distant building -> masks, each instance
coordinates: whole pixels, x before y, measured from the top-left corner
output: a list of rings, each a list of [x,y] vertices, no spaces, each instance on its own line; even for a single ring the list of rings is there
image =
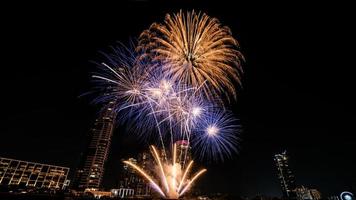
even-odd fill
[[[274,155],[274,159],[278,174],[278,178],[280,182],[284,198],[293,199],[297,198],[296,197],[295,190],[296,189],[295,178],[290,168],[289,163],[289,159],[285,150],[283,153]]]
[[[91,194],[90,195],[97,199],[104,198],[112,198],[114,195],[115,194],[111,191],[102,191],[94,189],[86,189],[85,191],[84,189],[84,193],[87,195]]]
[[[115,190],[117,193],[117,195],[123,198],[127,196],[127,195],[131,196],[135,195],[136,197],[140,196],[144,197],[145,196],[150,196],[151,194],[151,189],[149,183],[143,178],[138,174],[137,175],[136,171],[126,164],[124,164],[120,179],[119,189]],[[133,163],[139,165],[142,169],[146,171],[146,169],[150,166],[152,166],[152,159],[148,153],[144,152],[145,153],[140,153],[137,158],[138,159],[133,158],[129,158],[128,160]]]
[[[100,114],[99,118],[95,122],[94,126],[89,135],[89,145],[85,152],[77,170],[74,177],[73,186],[74,189],[78,189],[83,191],[86,189],[100,189],[104,172],[104,167],[108,157],[114,127],[114,123],[116,115],[115,111],[113,110],[114,102],[110,102],[104,109]]]
[[[140,176],[138,176],[138,177],[135,189],[135,196],[147,196],[151,195],[151,189],[150,185],[145,179]],[[138,154],[138,158],[137,161],[140,166],[141,166],[143,170],[147,171],[147,169],[153,165],[152,163],[153,159],[149,153],[145,152]],[[137,176],[137,173],[136,174]]]
[[[122,188],[118,188],[120,189],[112,189],[110,190],[112,194],[112,198],[113,197],[125,198],[134,196],[134,189]]]
[[[295,190],[296,196],[297,196],[297,200],[313,200],[313,198],[309,189],[303,186],[299,186],[301,187],[297,187]]]
[[[189,142],[186,140],[180,140],[175,143],[177,146],[177,162],[181,165],[182,169],[191,159],[191,147],[189,146]]]
[[[311,189],[309,190],[311,195],[313,199],[314,200],[320,200],[322,197],[320,192],[316,189]]]
[[[129,166],[130,165],[124,164],[122,173],[121,173],[119,189],[120,188],[134,189],[139,178],[136,174],[134,169]],[[127,159],[132,163],[137,165],[137,159],[133,158],[132,158]]]
[[[59,190],[64,189],[69,185],[69,181],[67,178],[69,172],[69,168],[65,167],[31,162],[0,157],[0,185],[16,186],[23,187],[43,188]]]

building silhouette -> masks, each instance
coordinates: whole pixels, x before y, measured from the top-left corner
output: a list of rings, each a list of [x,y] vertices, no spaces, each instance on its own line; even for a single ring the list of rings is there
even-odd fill
[[[88,138],[89,144],[80,161],[79,167],[78,167],[74,177],[73,186],[74,189],[83,190],[87,189],[96,190],[100,189],[101,187],[104,171],[105,164],[107,160],[110,148],[116,114],[113,108],[114,106],[114,102],[110,102],[102,111],[97,119],[94,124],[94,127],[90,130]]]
[[[0,185],[23,187],[41,188],[50,189],[60,190],[64,189],[68,186],[70,181],[67,178],[69,172],[69,168],[65,167],[31,162],[26,161],[7,158],[0,157]]]
[[[295,190],[296,188],[295,177],[290,168],[289,163],[289,158],[286,151],[283,152],[275,155],[274,154],[274,159],[277,170],[278,176],[278,178],[280,182],[283,195],[284,198],[291,199],[296,199],[296,195]]]

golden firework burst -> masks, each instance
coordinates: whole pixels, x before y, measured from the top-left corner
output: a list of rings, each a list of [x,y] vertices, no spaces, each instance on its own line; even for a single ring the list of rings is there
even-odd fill
[[[204,95],[210,99],[223,96],[230,101],[230,96],[236,98],[236,83],[240,84],[241,75],[241,62],[244,59],[239,50],[239,44],[233,37],[229,28],[221,25],[218,19],[210,17],[204,13],[197,13],[193,10],[192,12],[180,12],[172,15],[167,14],[163,23],[154,23],[139,36],[139,44],[137,50],[143,53],[140,59],[148,59],[155,63],[151,67],[156,70],[161,70],[164,75],[175,81],[202,89]]]

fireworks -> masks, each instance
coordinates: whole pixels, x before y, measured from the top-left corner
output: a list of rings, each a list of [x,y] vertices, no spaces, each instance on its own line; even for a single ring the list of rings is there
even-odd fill
[[[234,118],[232,114],[226,111],[225,112],[219,111],[214,111],[201,121],[200,125],[197,129],[198,134],[193,135],[196,137],[192,140],[197,153],[200,158],[207,158],[213,161],[223,161],[226,157],[230,158],[233,154],[238,152],[236,145],[238,142],[238,134],[240,129],[238,121]]]
[[[171,15],[167,13],[164,23],[154,23],[140,35],[139,40],[138,51],[143,52],[141,59],[146,60],[152,60],[151,69],[161,71],[166,77],[170,77],[172,81],[183,83],[192,87],[198,87],[202,86],[202,90],[206,98],[212,99],[224,95],[228,100],[231,96],[236,97],[234,82],[240,83],[240,77],[241,69],[240,64],[243,57],[238,48],[238,43],[232,36],[228,27],[222,26],[216,18],[210,18],[208,15],[194,12],[194,11],[185,13],[181,12]]]
[[[179,163],[176,162],[176,153],[177,149],[174,143],[173,150],[173,154],[171,162],[164,161],[160,156],[158,152],[154,146],[151,146],[151,152],[156,162],[156,166],[158,170],[151,172],[151,173],[155,174],[156,179],[137,165],[129,161],[124,161],[124,163],[128,165],[137,171],[142,176],[151,184],[153,189],[163,197],[171,199],[177,199],[188,191],[191,186],[195,181],[199,177],[207,170],[203,169],[199,171],[189,179],[188,177],[191,171],[193,164],[192,160],[185,169],[182,169]]]
[[[165,151],[166,141],[172,144],[178,140],[186,140],[191,142],[196,148],[196,152],[200,159],[218,161],[230,156],[236,151],[237,135],[239,127],[235,125],[237,121],[233,117],[228,111],[220,109],[211,102],[204,100],[204,95],[201,95],[201,87],[190,87],[180,84],[175,83],[160,74],[155,74],[147,73],[144,69],[146,65],[135,61],[132,57],[125,55],[134,55],[134,53],[126,54],[121,53],[115,56],[116,60],[111,59],[111,64],[102,63],[101,66],[105,69],[103,73],[92,76],[96,79],[98,79],[103,87],[103,94],[99,100],[103,99],[112,101],[116,98],[116,109],[117,113],[123,113],[118,115],[121,122],[131,122],[134,128],[133,132],[138,133],[139,137],[147,139],[153,135],[147,133],[157,134],[159,140],[155,140]],[[124,52],[118,50],[115,52]]]
[[[171,198],[177,198],[184,194],[198,177],[207,170],[201,170],[190,178],[190,173],[193,163],[186,160],[187,156],[185,151],[183,166],[176,162],[176,150],[175,141],[184,140],[193,145],[193,152],[202,160],[222,161],[227,157],[231,157],[237,150],[239,127],[238,122],[233,116],[221,103],[224,95],[228,100],[230,96],[236,97],[234,84],[240,81],[240,62],[243,58],[238,49],[238,42],[232,37],[228,28],[221,25],[217,19],[193,11],[185,14],[181,12],[172,16],[167,14],[164,24],[154,23],[150,28],[142,33],[137,48],[128,48],[122,45],[115,49],[109,54],[104,54],[105,61],[97,64],[102,70],[92,76],[97,83],[96,88],[101,94],[95,101],[100,103],[115,102],[115,110],[118,115],[119,122],[128,124],[133,128],[130,132],[137,133],[140,138],[155,138],[155,142],[163,149],[161,157],[155,147],[151,145],[151,150],[157,166],[156,177],[152,176],[141,168],[130,161],[124,161],[143,176],[162,197]],[[167,156],[167,152],[171,147],[173,154],[170,162]]]

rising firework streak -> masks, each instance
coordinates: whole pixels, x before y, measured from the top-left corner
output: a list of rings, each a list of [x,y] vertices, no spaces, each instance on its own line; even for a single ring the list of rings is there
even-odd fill
[[[204,173],[206,172],[206,169],[202,169],[192,176],[192,178],[188,178],[190,172],[193,165],[193,161],[190,161],[188,165],[185,169],[181,169],[180,164],[176,162],[177,148],[175,143],[173,149],[172,162],[164,161],[159,155],[157,149],[153,146],[151,146],[151,152],[156,162],[156,168],[159,170],[151,172],[151,173],[155,174],[157,178],[152,177],[145,171],[140,167],[133,163],[129,161],[124,161],[124,163],[128,165],[134,169],[149,182],[154,190],[164,198],[175,199],[179,198],[187,192],[195,181]]]

